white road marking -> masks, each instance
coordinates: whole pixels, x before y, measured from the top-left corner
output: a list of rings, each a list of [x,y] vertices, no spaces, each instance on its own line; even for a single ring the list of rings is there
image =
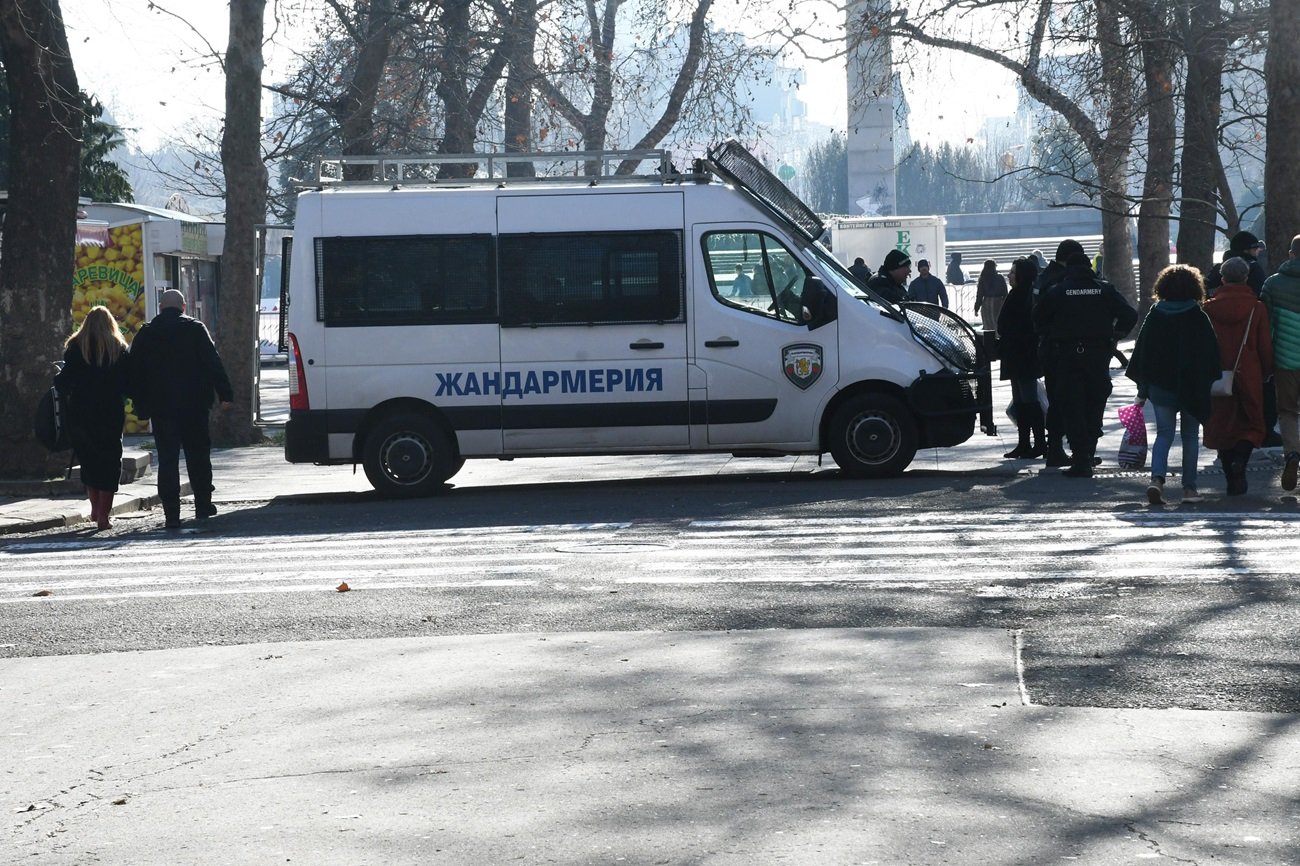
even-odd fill
[[[24,542],[0,547],[0,604],[100,599],[331,591],[344,580],[356,591],[422,588],[495,588],[539,586],[544,580],[580,592],[599,585],[841,584],[910,585],[962,582],[994,584],[1010,581],[1205,581],[1292,574],[1300,568],[1300,514],[1142,512],[1035,515],[1003,512],[976,515],[904,512],[819,523],[798,517],[692,521],[673,533],[657,525],[652,533],[630,522],[483,527],[251,537],[161,538]]]

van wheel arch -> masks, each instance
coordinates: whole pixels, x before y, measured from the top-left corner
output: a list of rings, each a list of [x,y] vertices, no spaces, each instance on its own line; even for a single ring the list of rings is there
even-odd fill
[[[903,390],[889,383],[867,383],[844,394],[828,407],[823,419],[822,434],[823,448],[831,453],[835,461],[845,475],[857,478],[881,478],[899,476],[912,461],[919,446],[922,431],[918,420],[909,408]]]
[[[453,429],[441,412],[431,405],[418,400],[394,400],[376,407],[367,414],[354,439],[354,461],[362,463],[369,481],[380,495],[392,498],[420,497],[442,492],[446,481],[457,473],[464,464]]]

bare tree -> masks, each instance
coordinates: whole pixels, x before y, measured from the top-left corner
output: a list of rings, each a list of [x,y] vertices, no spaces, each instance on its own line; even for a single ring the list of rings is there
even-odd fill
[[[46,477],[58,463],[34,441],[30,418],[42,389],[47,387],[71,325],[72,285],[83,106],[58,0],[0,0],[0,42],[11,106],[10,163],[24,168],[11,173],[0,269],[0,406],[0,476],[10,478]]]
[[[226,185],[226,237],[222,259],[222,302],[217,322],[217,338],[230,378],[237,388],[233,411],[217,414],[213,441],[229,446],[251,444],[264,438],[253,424],[253,400],[254,366],[257,362],[258,325],[256,313],[259,295],[256,274],[256,226],[264,221],[267,175],[261,152],[261,92],[263,63],[262,42],[266,0],[231,0],[229,42],[225,57],[226,89],[225,127],[222,142],[222,160]]]
[[[1014,72],[1029,95],[1060,115],[1080,139],[1097,173],[1098,196],[1103,226],[1103,252],[1108,262],[1127,262],[1134,258],[1129,226],[1130,199],[1127,188],[1136,123],[1137,92],[1132,25],[1117,6],[1105,0],[1071,3],[1065,16],[1053,18],[1053,0],[1040,0],[1030,5],[1016,2],[984,4],[1003,7],[1014,20],[1026,13],[1032,23],[1026,42],[1011,41],[1006,47],[992,47],[989,40],[955,38],[951,33],[953,17],[966,10],[961,0],[944,0],[921,20],[913,21],[903,12],[879,16],[869,11],[860,24],[872,38],[900,37],[927,46],[978,57]],[[1136,286],[1130,268],[1112,268],[1110,276],[1129,299],[1136,300]],[[1070,44],[1074,53],[1047,57],[1050,49]],[[1049,25],[1061,32],[1049,39]]]
[[[685,128],[699,135],[738,134],[749,122],[749,106],[739,97],[746,83],[772,67],[773,48],[748,44],[743,38],[710,27],[713,0],[649,0],[639,3],[611,0],[598,4],[592,0],[575,15],[557,15],[538,52],[535,88],[540,97],[546,133],[572,147],[585,150],[606,150],[611,139],[640,149],[660,146],[674,129]],[[625,173],[635,170],[636,162],[624,162],[617,170]],[[556,136],[555,129],[572,129],[572,137]],[[665,27],[663,22],[684,20],[683,24]]]

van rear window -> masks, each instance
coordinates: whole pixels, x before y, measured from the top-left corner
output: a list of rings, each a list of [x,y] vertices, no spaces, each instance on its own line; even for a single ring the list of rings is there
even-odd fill
[[[496,321],[496,298],[493,280],[492,239],[490,235],[473,236],[426,236],[318,238],[316,242],[317,317],[328,327],[485,323]]]
[[[501,235],[499,243],[503,325],[525,326],[547,324],[605,324],[683,321],[682,240],[678,231],[565,234]]]

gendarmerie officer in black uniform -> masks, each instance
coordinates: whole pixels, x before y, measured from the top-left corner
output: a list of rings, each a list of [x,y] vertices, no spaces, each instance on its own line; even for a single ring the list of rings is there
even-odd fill
[[[1057,395],[1052,398],[1060,401],[1065,432],[1072,449],[1072,462],[1062,473],[1069,477],[1091,477],[1097,441],[1100,437],[1106,403],[1111,391],[1109,364],[1117,340],[1130,332],[1137,322],[1137,312],[1111,283],[1096,278],[1085,253],[1071,253],[1065,264],[1065,277],[1040,294],[1033,312],[1034,325],[1045,351],[1042,363],[1058,380]]]

